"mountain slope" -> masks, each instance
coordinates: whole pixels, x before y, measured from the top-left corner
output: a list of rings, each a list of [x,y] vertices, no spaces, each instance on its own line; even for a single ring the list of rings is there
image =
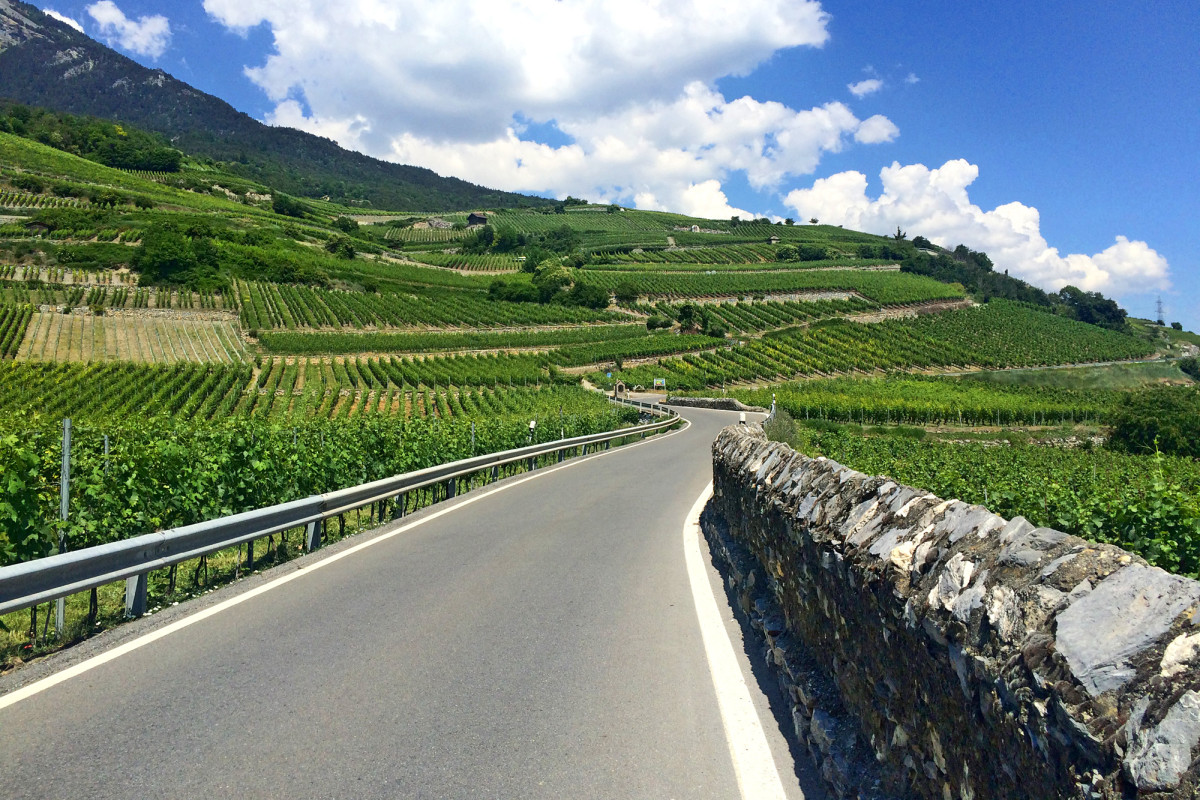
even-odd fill
[[[266,126],[217,98],[197,90],[162,71],[144,67],[50,17],[31,5],[13,0],[0,0],[0,96],[47,108],[123,121],[166,135],[174,145],[187,152],[225,162],[229,170],[293,194],[309,196],[328,195],[337,201],[363,201],[380,208],[453,210],[486,207],[543,205],[553,201],[489,189],[454,178],[441,177],[429,169],[389,163],[340,148],[335,142],[294,129]]]

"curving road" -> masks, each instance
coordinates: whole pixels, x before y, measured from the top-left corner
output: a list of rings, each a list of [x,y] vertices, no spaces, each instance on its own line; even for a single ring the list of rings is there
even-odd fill
[[[808,765],[797,767],[753,677],[712,566],[701,576],[720,599],[722,625],[730,635],[782,787],[782,794],[754,787],[734,765],[727,730],[710,671],[684,555],[685,519],[711,479],[710,442],[735,414],[686,408],[687,430],[515,479],[459,498],[179,608],[155,615],[10,677],[0,697],[0,795],[9,798],[169,798],[202,797],[372,798],[653,798],[819,797]],[[111,659],[13,703],[15,684],[67,668],[104,648]]]

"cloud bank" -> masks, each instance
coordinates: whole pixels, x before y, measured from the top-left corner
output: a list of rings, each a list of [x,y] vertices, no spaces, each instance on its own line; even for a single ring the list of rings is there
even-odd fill
[[[1036,285],[1057,290],[1068,283],[1085,290],[1115,294],[1170,289],[1169,268],[1166,259],[1143,242],[1117,236],[1113,245],[1094,255],[1064,254],[1049,245],[1041,233],[1038,209],[1013,201],[986,212],[969,200],[968,188],[980,174],[977,166],[960,159],[945,162],[940,168],[894,163],[880,172],[883,189],[879,197],[869,197],[867,177],[858,171],[843,172],[815,181],[811,188],[792,190],[785,199],[799,218],[819,217],[821,221],[885,235],[900,227],[911,236],[922,235],[941,246],[952,247],[960,243],[988,253],[998,268]]]
[[[662,0],[578,0],[568,3],[515,0],[504,2],[351,0],[339,7],[336,24],[323,5],[312,0],[205,0],[204,8],[218,22],[237,31],[266,23],[274,35],[276,52],[246,73],[276,104],[266,121],[305,129],[378,157],[418,164],[498,188],[578,196],[714,216],[746,213],[729,205],[721,184],[735,172],[757,190],[772,190],[789,177],[813,173],[823,154],[858,144],[878,144],[894,140],[900,131],[882,115],[862,121],[840,101],[799,109],[750,97],[726,98],[713,87],[720,77],[746,74],[782,48],[821,45],[828,39],[827,17],[814,0],[752,0],[738,5],[710,2],[683,5]],[[551,145],[526,134],[526,124],[553,133]]]
[[[100,34],[109,42],[129,52],[155,59],[162,56],[170,43],[171,35],[169,20],[163,15],[149,15],[140,17],[135,21],[127,17],[112,0],[101,0],[86,7],[87,14],[98,24]]]

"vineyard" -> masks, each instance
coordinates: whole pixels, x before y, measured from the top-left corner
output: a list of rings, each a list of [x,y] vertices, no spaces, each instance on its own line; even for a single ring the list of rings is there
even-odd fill
[[[655,297],[740,297],[762,294],[787,294],[837,290],[857,293],[880,304],[916,303],[964,297],[961,288],[924,277],[905,273],[852,270],[792,270],[764,272],[703,274],[599,270],[586,270],[586,281],[612,291],[620,285],[629,286],[642,296]]]
[[[69,551],[309,496],[487,452],[513,448],[530,442],[529,420],[541,421],[534,431],[535,442],[613,429],[636,420],[636,410],[615,407],[598,397],[574,388],[540,391],[508,390],[472,392],[457,403],[466,413],[407,418],[377,414],[348,419],[289,419],[279,423],[263,418],[235,418],[203,423],[191,422],[181,408],[175,418],[117,420],[94,417],[73,424],[70,516],[65,524],[57,522],[62,422],[49,417],[8,417],[0,431],[0,465],[12,480],[5,483],[3,498],[18,520],[0,531],[0,565],[50,555],[62,533]],[[235,368],[162,368],[164,375],[182,371],[233,375]],[[447,402],[443,397],[433,403],[436,408]]]
[[[777,428],[776,437],[789,438],[807,455],[822,455],[867,474],[882,475],[942,496],[980,504],[1005,517],[1024,516],[1036,525],[1050,527],[1094,541],[1109,542],[1137,553],[1153,564],[1175,573],[1196,576],[1200,571],[1200,465],[1195,459],[1129,455],[1102,450],[1078,450],[1025,446],[994,447],[924,442],[901,436],[863,436],[846,430],[824,433],[802,430],[781,436]]]
[[[385,235],[385,239],[390,242],[395,242],[425,244],[442,244],[456,242],[466,237],[469,233],[466,229],[441,228],[415,228],[389,227]]]
[[[1019,425],[1038,426],[1104,422],[1122,393],[1114,391],[1087,391],[994,385],[952,378],[904,377],[863,379],[839,378],[784,384],[756,390],[736,389],[730,393],[747,404],[770,407],[773,400],[796,419],[818,419],[861,424],[960,425]]]
[[[128,309],[225,310],[226,298],[218,292],[200,292],[174,291],[164,288],[150,288],[127,285],[106,286],[77,279],[74,283],[44,283],[30,289],[28,284],[14,283],[0,286],[0,302],[61,306],[67,309],[85,307],[101,312],[105,309]],[[76,277],[61,274],[63,270],[48,270],[55,278]]]
[[[878,304],[856,297],[850,297],[845,299],[837,299],[806,301],[779,301],[725,302],[705,305],[704,310],[712,320],[719,323],[732,333],[752,333],[798,325],[822,319],[871,311],[879,308]],[[683,304],[658,304],[640,309],[652,313],[663,314],[673,319],[678,319]]]
[[[75,208],[88,205],[88,200],[72,197],[59,197],[51,195],[43,195],[17,191],[0,191],[0,208],[7,209]]]
[[[241,338],[229,321],[191,320],[153,316],[149,317],[108,315],[98,316],[39,312],[34,314],[16,357],[25,360],[63,361],[124,361],[161,363],[194,362],[239,363],[249,356]]]
[[[787,380],[803,376],[823,376],[870,371],[983,366],[1005,367],[1092,362],[1135,358],[1147,355],[1154,349],[1143,341],[1003,301],[912,319],[893,320],[875,324],[860,324],[834,319],[802,329],[784,331],[747,342],[746,346],[664,360],[654,367],[636,367],[617,376],[628,384],[651,385],[654,378],[666,377],[670,389],[688,390],[731,384]]]
[[[22,341],[30,321],[33,316],[33,308],[29,306],[0,305],[0,359],[7,359],[15,356]]]
[[[442,396],[447,413],[467,413],[458,408],[466,388],[485,389],[490,397],[496,393],[578,383],[575,379],[556,375],[544,354],[462,354],[441,356],[313,358],[276,358],[261,360],[259,368],[248,364],[199,364],[180,361],[170,365],[147,365],[121,361],[91,364],[11,361],[0,362],[0,413],[114,417],[177,415],[191,419],[214,420],[233,415],[346,417],[369,411],[403,415],[434,413],[429,403]]]
[[[512,272],[519,271],[521,267],[521,261],[511,255],[480,255],[433,252],[410,253],[410,259],[430,266],[474,272]]]
[[[647,337],[645,325],[606,325],[594,324],[584,327],[534,330],[459,332],[381,333],[320,333],[264,332],[260,334],[260,343],[270,352],[283,354],[341,354],[365,352],[399,353],[462,350],[526,349]]]
[[[620,313],[554,305],[492,301],[483,293],[424,291],[420,294],[333,291],[293,285],[238,282],[237,289],[243,327],[250,330],[277,328],[404,327],[525,327],[535,325],[571,325],[583,323],[628,321],[628,316]]]

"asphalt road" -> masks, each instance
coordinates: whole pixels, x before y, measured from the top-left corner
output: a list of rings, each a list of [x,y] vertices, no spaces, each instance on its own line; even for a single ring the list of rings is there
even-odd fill
[[[737,414],[685,409],[690,429],[511,482],[488,495],[477,491],[391,526],[419,524],[253,597],[0,710],[0,796],[11,798],[168,798],[211,797],[374,798],[733,798],[741,797],[705,654],[685,566],[681,532],[688,511],[711,479],[710,442]],[[749,672],[736,624],[723,609],[788,797],[817,797],[808,766],[796,764]],[[236,584],[220,594],[232,596],[247,589]],[[718,579],[709,564],[708,581],[719,590]]]

